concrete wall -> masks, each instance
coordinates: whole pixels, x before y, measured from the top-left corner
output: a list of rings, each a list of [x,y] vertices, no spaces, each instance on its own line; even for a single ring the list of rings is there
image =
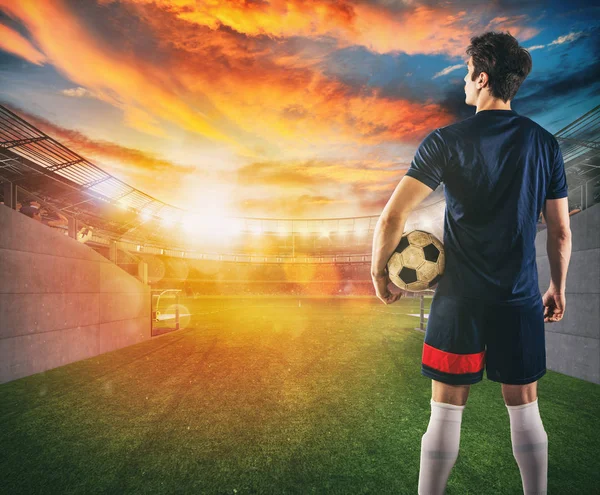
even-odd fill
[[[567,276],[566,291],[566,310],[562,322],[546,323],[547,368],[573,377],[600,384],[600,203],[570,217],[572,236],[572,253]],[[538,233],[536,240],[536,260],[538,268],[539,285],[542,296],[548,288],[550,281],[550,268],[546,248],[547,230]]]
[[[151,338],[150,305],[150,292],[149,288],[90,248],[5,206],[0,205],[0,384],[9,381],[127,346]]]

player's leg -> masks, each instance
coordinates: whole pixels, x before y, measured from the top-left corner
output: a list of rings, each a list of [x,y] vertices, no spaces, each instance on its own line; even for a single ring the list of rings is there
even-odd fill
[[[548,439],[539,414],[537,391],[537,382],[546,372],[545,330],[544,321],[544,307],[541,297],[517,305],[503,304],[487,304],[486,347],[486,370],[488,379],[502,384],[502,392],[509,415],[513,453],[519,468],[525,494],[545,494],[547,490],[548,448]]]
[[[443,495],[449,475],[457,459],[459,450],[462,415],[469,393],[470,385],[452,385],[432,380],[431,416],[427,431],[422,437],[418,495]]]
[[[462,417],[471,385],[482,380],[484,367],[485,347],[483,336],[486,312],[484,306],[459,298],[444,296],[436,292],[432,301],[424,342],[421,374],[432,379],[431,418],[427,430],[422,437],[418,495],[443,495],[451,471],[458,457]]]
[[[533,403],[537,398],[537,380],[534,382],[529,384],[521,385],[501,384],[503,398],[507,406],[516,406]]]
[[[523,484],[524,495],[545,495],[547,491],[548,449],[548,438],[543,426],[538,407],[537,388],[537,381],[529,384],[521,385],[502,384],[502,393],[509,413],[513,454],[518,464]]]
[[[462,406],[466,405],[470,389],[470,385],[453,385],[434,380],[432,380],[432,399],[436,402]]]

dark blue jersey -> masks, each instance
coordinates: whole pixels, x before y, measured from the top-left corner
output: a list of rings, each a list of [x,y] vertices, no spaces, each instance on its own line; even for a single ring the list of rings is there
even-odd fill
[[[454,124],[434,130],[422,141],[406,174],[424,183],[435,190],[442,181],[445,185],[444,247],[446,256],[445,271],[437,286],[436,292],[440,294],[496,302],[519,304],[541,297],[539,289],[535,247],[536,227],[545,200],[566,197],[568,192],[562,154],[556,138],[534,121],[511,110],[482,110],[471,117]]]

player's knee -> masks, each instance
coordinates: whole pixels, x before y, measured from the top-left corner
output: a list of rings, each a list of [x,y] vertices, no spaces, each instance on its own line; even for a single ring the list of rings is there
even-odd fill
[[[523,385],[516,385],[502,384],[502,394],[506,405],[511,406],[524,405],[532,402],[537,399],[537,381],[532,383]]]
[[[448,384],[434,380],[432,380],[432,399],[437,402],[461,406],[465,406],[470,392],[470,385],[454,385]]]

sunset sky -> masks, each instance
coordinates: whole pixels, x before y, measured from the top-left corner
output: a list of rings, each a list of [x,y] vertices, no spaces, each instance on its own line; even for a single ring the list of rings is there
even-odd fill
[[[554,133],[600,103],[600,9],[591,2],[488,1],[298,0],[123,0],[0,0],[0,102],[114,176],[163,201],[188,210],[214,209],[225,215],[277,218],[324,218],[379,214],[408,167],[420,142],[432,130],[472,116],[476,108],[464,104],[465,51],[472,37],[487,31],[509,31],[533,56],[533,70],[514,100],[511,108]]]

